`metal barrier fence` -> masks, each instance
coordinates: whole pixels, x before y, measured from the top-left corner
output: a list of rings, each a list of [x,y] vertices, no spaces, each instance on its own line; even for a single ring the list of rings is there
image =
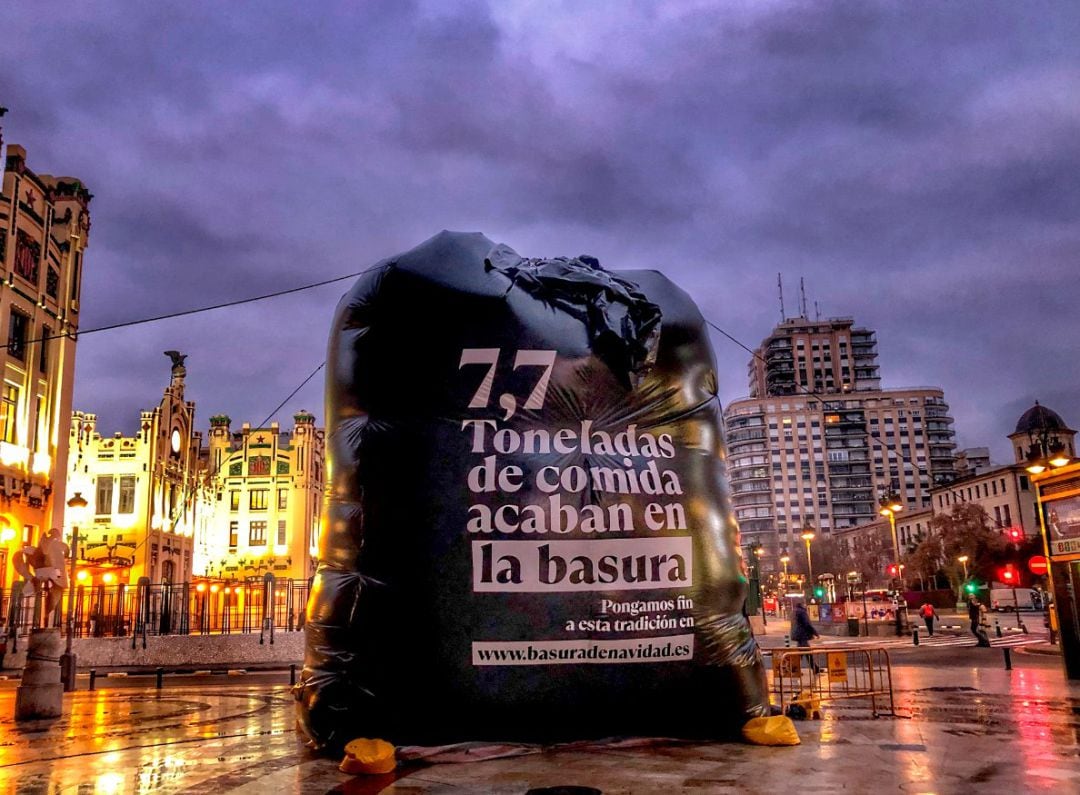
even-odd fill
[[[843,699],[868,699],[873,716],[896,713],[891,675],[891,660],[885,647],[861,647],[857,648],[820,646],[810,651],[803,649],[778,649],[772,651],[772,690],[774,701],[785,715],[790,704],[800,704],[810,714],[818,704]],[[883,708],[887,701],[888,709]]]
[[[151,583],[145,578],[135,585],[76,585],[72,627],[75,637],[140,637],[166,635],[256,633],[273,635],[274,630],[302,630],[311,581],[278,578],[268,575],[241,582]],[[0,619],[3,623],[2,635],[17,641],[40,623],[41,608],[31,586],[0,591]],[[69,598],[66,592],[54,619],[54,626],[66,628]]]

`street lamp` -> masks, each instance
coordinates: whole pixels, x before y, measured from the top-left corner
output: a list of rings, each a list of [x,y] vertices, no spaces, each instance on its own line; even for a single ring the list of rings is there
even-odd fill
[[[904,506],[899,500],[898,495],[886,495],[881,501],[880,515],[888,517],[891,531],[897,575],[902,577],[902,572],[896,525],[896,513],[902,510]],[[902,579],[900,584],[902,588]]]
[[[788,579],[788,564],[790,561],[790,556],[785,554],[780,557],[780,561],[783,566],[784,579],[785,587]]]
[[[968,577],[968,573],[967,564],[969,559],[969,555],[961,555],[956,559],[961,563],[963,567],[963,578],[966,583]]]
[[[812,526],[808,521],[804,524],[803,531],[800,536],[805,543],[806,547],[808,572],[808,587],[813,588],[813,576],[811,552],[811,541],[816,537]]]
[[[71,558],[71,575],[68,583],[69,593],[66,627],[66,642],[65,653],[60,657],[61,678],[65,692],[74,691],[76,682],[76,656],[72,650],[72,646],[74,626],[73,621],[75,605],[76,577],[76,566],[78,554],[78,527],[76,519],[78,515],[88,504],[84,497],[77,490],[72,497],[66,503],[68,508],[72,510],[72,530],[70,554]]]

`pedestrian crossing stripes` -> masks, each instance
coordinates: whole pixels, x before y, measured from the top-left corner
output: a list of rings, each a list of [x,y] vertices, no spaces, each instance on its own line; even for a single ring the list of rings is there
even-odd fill
[[[916,648],[910,635],[899,637],[822,638],[819,642],[820,647],[837,648],[855,648],[871,646],[890,648]],[[974,646],[976,642],[974,636],[969,633],[930,636],[920,633],[920,643],[918,648],[941,647],[957,647]],[[1015,635],[1007,635],[1001,638],[991,637],[991,647],[1016,647],[1046,641],[1042,636],[1019,634]]]

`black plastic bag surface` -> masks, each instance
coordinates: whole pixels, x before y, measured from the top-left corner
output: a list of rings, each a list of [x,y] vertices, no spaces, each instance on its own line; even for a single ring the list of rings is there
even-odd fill
[[[403,255],[382,262],[361,277],[338,305],[329,345],[327,395],[329,495],[315,580],[307,610],[305,666],[296,691],[300,727],[316,748],[335,749],[356,736],[381,737],[396,743],[433,744],[471,740],[554,742],[619,735],[729,737],[749,718],[770,714],[761,657],[742,611],[746,580],[725,482],[715,364],[703,319],[691,298],[656,271],[605,271],[592,257],[529,260],[479,234],[442,233]]]

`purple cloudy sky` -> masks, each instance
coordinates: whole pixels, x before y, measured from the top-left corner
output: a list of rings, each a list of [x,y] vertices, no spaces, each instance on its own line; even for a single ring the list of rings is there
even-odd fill
[[[960,445],[990,444],[999,460],[1009,456],[1004,434],[1036,397],[1080,426],[1080,45],[1080,9],[1063,2],[782,3],[777,1],[392,2],[18,4],[5,10],[0,35],[0,91],[5,139],[26,146],[35,171],[81,177],[95,195],[81,319],[83,328],[267,292],[351,272],[417,243],[441,229],[479,230],[529,256],[592,253],[608,268],[657,267],[693,293],[708,317],[753,347],[779,319],[775,275],[782,270],[791,315],[800,275],[824,315],[849,315],[877,330],[885,386],[942,385],[954,410]],[[84,337],[80,340],[75,406],[99,413],[103,432],[134,430],[138,408],[154,406],[168,378],[167,348],[188,352],[189,390],[204,428],[211,413],[258,423],[322,360],[331,313],[344,283],[245,307]],[[724,401],[746,393],[746,352],[716,336]],[[323,416],[320,375],[278,417],[304,406]]]

